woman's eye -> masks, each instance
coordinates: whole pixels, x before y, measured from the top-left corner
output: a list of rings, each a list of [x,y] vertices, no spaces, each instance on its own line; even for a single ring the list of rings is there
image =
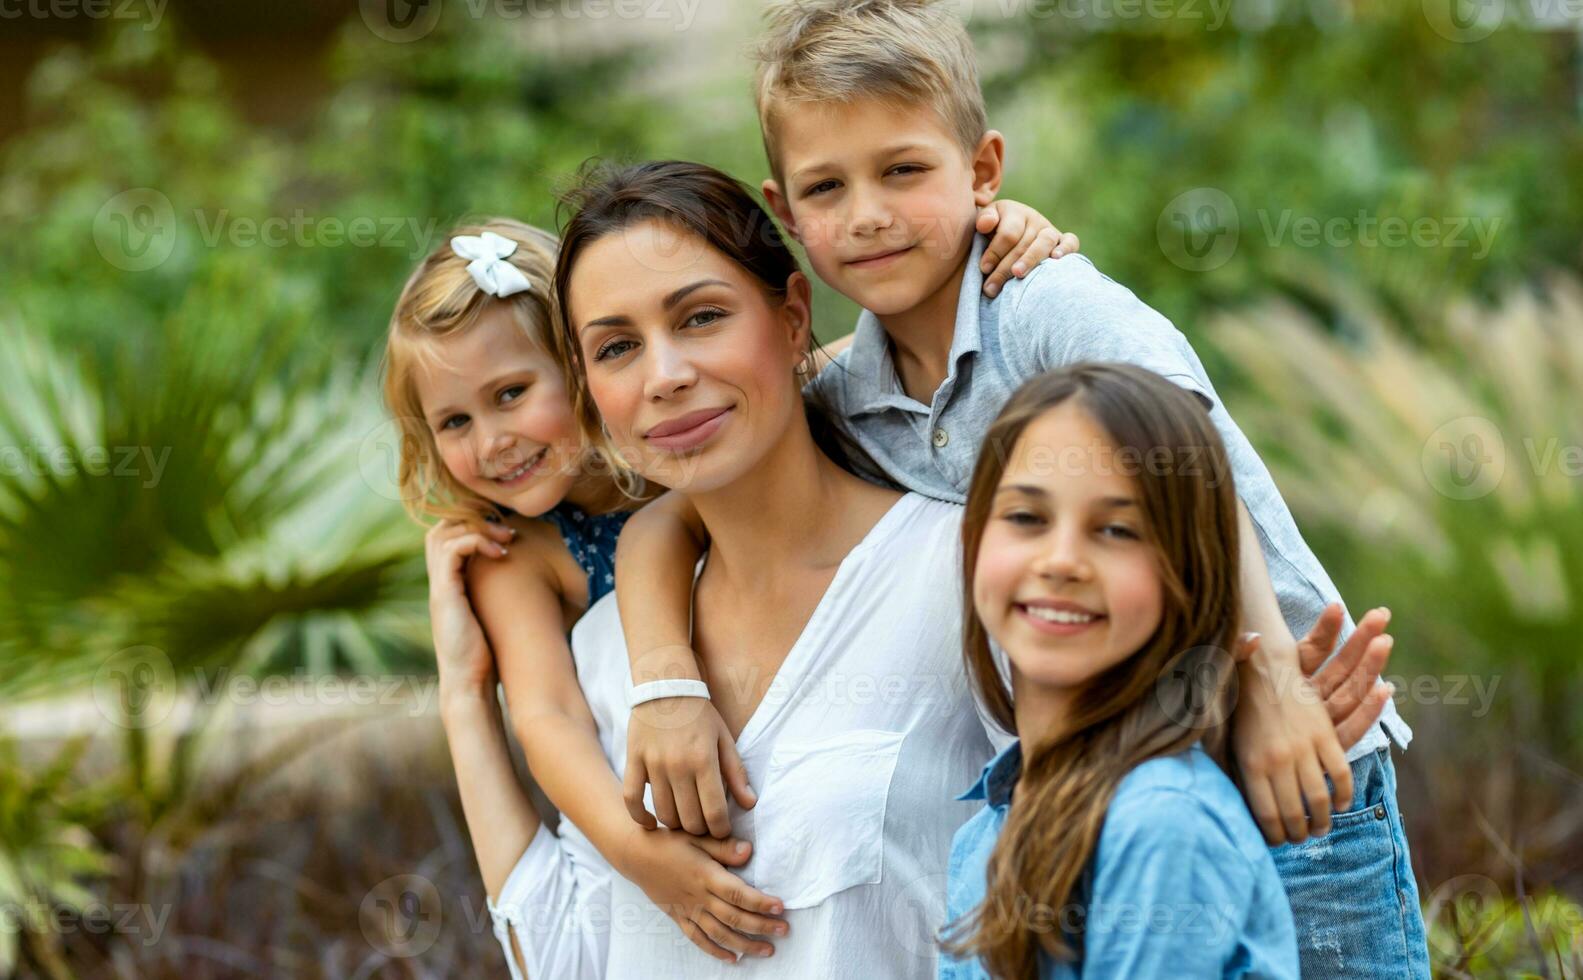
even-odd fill
[[[448,417],[441,422],[440,429],[442,431],[459,428],[469,420],[468,416],[462,414],[459,414]]]
[[[1036,526],[1042,522],[1039,516],[1031,512],[1025,511],[1013,511],[1004,515],[1002,519],[1012,524],[1027,527]]]
[[[712,307],[695,311],[685,322],[685,326],[704,326],[726,315],[724,311]]]
[[[1110,524],[1102,528],[1102,533],[1115,537],[1130,540],[1137,540],[1140,536],[1128,526],[1119,524]]]
[[[595,355],[595,360],[600,361],[610,357],[619,356],[632,346],[633,342],[625,340],[614,340],[606,343],[599,348]]]
[[[526,390],[527,385],[512,385],[502,390],[497,398],[501,403],[505,403],[513,401],[520,397]]]

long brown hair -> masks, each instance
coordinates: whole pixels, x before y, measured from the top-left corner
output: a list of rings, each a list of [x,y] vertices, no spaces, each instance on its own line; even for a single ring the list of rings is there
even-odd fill
[[[1095,849],[1111,798],[1126,773],[1149,759],[1178,753],[1198,742],[1224,766],[1226,724],[1235,690],[1232,653],[1239,631],[1238,505],[1225,448],[1204,406],[1194,395],[1148,370],[1121,364],[1081,363],[1031,379],[1012,396],[989,430],[973,473],[963,523],[964,653],[970,678],[993,719],[1008,731],[1014,731],[1013,698],[992,658],[987,631],[973,604],[974,574],[993,498],[1018,441],[1028,426],[1048,411],[1072,399],[1103,429],[1139,490],[1144,538],[1156,551],[1164,599],[1160,625],[1139,650],[1086,684],[1060,731],[1024,748],[1023,772],[1007,820],[989,861],[985,901],[952,929],[945,946],[956,956],[976,956],[997,980],[1036,976],[1039,947],[1054,958],[1071,959],[1081,954],[1059,930],[1047,928],[1069,904],[1080,901],[1079,880]]]
[[[774,303],[784,302],[789,278],[801,268],[772,218],[742,182],[709,165],[680,161],[656,161],[624,166],[586,164],[575,187],[564,196],[563,205],[574,211],[562,230],[560,253],[553,277],[564,335],[563,344],[576,360],[578,380],[573,403],[583,431],[593,440],[602,430],[597,408],[588,392],[583,354],[570,321],[567,293],[573,267],[585,249],[605,236],[648,221],[660,221],[696,237],[749,272]],[[834,462],[850,470],[856,461],[867,461],[860,448],[832,424],[822,407],[811,401],[804,408],[814,443]],[[628,464],[616,453],[609,463],[620,470]],[[818,346],[810,330],[809,365]]]

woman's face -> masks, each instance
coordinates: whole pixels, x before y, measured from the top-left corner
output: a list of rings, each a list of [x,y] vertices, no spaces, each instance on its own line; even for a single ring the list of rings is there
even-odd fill
[[[552,510],[566,495],[577,478],[582,444],[565,381],[554,358],[528,338],[507,306],[493,303],[471,328],[433,342],[432,354],[415,372],[419,401],[445,467],[459,483],[479,496],[530,517]]]
[[[646,221],[609,234],[588,245],[575,262],[567,287],[567,317],[583,354],[588,388],[617,450],[647,480],[692,494],[719,488],[745,475],[786,431],[790,419],[804,410],[794,371],[808,344],[806,286],[795,273],[785,302],[776,302],[746,270],[693,234],[659,221]]]
[[[1023,684],[1048,692],[1073,691],[1138,651],[1157,629],[1163,614],[1163,592],[1153,546],[1145,540],[1139,490],[1107,436],[1075,399],[1069,399],[1028,424],[1020,437],[995,492],[975,565],[973,597],[977,614],[1011,660],[1020,698]]]

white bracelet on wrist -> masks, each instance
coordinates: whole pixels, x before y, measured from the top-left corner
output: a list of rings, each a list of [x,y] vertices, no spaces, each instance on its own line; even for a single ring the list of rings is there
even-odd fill
[[[710,699],[709,687],[703,681],[686,679],[664,679],[636,685],[629,694],[628,701],[629,710],[640,704],[659,699],[673,697],[698,697],[706,700]]]

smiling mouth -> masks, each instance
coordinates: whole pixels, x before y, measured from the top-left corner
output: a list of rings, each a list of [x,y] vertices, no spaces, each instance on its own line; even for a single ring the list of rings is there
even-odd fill
[[[849,261],[847,265],[852,268],[864,269],[881,267],[895,260],[911,250],[914,247],[910,245],[899,249]]]
[[[1044,633],[1058,635],[1071,635],[1080,633],[1107,620],[1105,615],[1078,608],[1064,607],[1054,607],[1044,604],[1014,603],[1014,609],[1035,629]]]
[[[544,447],[518,467],[503,475],[491,478],[495,483],[503,485],[512,485],[521,482],[534,472],[547,453],[548,447]]]

